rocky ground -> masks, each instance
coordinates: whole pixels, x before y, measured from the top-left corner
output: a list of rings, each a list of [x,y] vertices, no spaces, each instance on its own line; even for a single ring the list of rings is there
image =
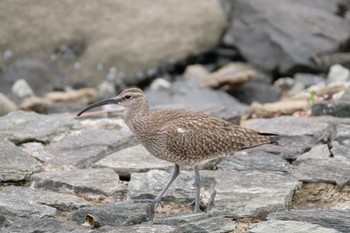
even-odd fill
[[[310,232],[347,232],[350,227],[349,215],[350,193],[348,184],[350,175],[349,134],[350,121],[346,118],[326,117],[305,118],[285,116],[268,119],[255,119],[243,121],[242,125],[256,130],[280,134],[282,138],[282,146],[268,145],[235,153],[228,157],[204,162],[200,165],[203,178],[202,197],[204,205],[202,214],[192,214],[194,197],[193,174],[189,167],[184,167],[179,178],[170,189],[163,199],[164,207],[159,207],[154,216],[151,212],[149,200],[155,197],[171,174],[172,164],[156,159],[137,143],[121,118],[121,113],[114,111],[76,119],[73,114],[40,115],[32,112],[16,111],[0,118],[0,135],[1,139],[0,168],[0,228],[2,232],[126,232]]]
[[[350,2],[345,0],[307,0],[300,1],[246,0],[175,1],[171,2],[143,0],[136,2],[102,0],[98,2],[92,1],[56,2],[50,5],[38,0],[0,1],[0,15],[5,24],[0,29],[0,170],[0,232],[141,232],[222,232],[239,233],[350,232],[350,133],[350,32]],[[163,198],[163,206],[159,206],[155,214],[151,213],[150,202],[160,191],[171,174],[173,165],[152,156],[136,141],[122,119],[123,109],[109,106],[76,119],[75,114],[89,103],[113,96],[130,85],[137,85],[143,88],[153,108],[185,108],[206,113],[252,129],[281,135],[281,146],[267,145],[234,153],[228,157],[205,161],[199,165],[203,180],[201,196],[203,204],[201,214],[193,214],[194,191],[194,175],[190,167],[182,167],[180,176]]]

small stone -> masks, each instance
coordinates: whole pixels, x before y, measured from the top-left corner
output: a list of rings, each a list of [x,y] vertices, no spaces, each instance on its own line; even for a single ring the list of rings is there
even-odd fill
[[[194,80],[198,82],[200,84],[210,78],[210,74],[206,68],[202,65],[197,64],[195,65],[191,65],[187,66],[185,71],[184,74],[184,79],[189,80]]]
[[[271,221],[262,222],[252,229],[248,230],[248,233],[278,233],[282,232],[287,233],[305,232],[310,233],[339,233],[341,232],[334,229],[333,229],[322,227],[320,225],[308,223],[307,222],[287,221],[273,220],[269,220]]]
[[[4,59],[7,60],[11,59],[13,56],[14,55],[12,50],[6,50],[3,54]]]
[[[170,88],[171,87],[171,83],[168,81],[162,78],[158,78],[156,79],[151,83],[150,88],[152,90],[160,90],[164,89],[166,90]]]
[[[330,70],[328,74],[327,79],[330,82],[344,82],[348,80],[350,76],[350,70],[339,64],[334,64],[336,65],[331,66]]]
[[[122,227],[122,226],[139,224],[150,220],[153,218],[153,214],[151,210],[151,205],[143,203],[134,203],[129,201],[127,202],[114,203],[102,204],[97,206],[85,207],[78,210],[74,213],[72,219],[76,222],[80,224],[84,223],[86,215],[93,215],[101,221],[101,226],[107,226]]]
[[[92,197],[97,196],[110,196],[121,197],[125,194],[125,190],[120,186],[119,176],[111,169],[105,169],[89,169],[75,170],[59,172],[44,172],[36,174],[32,176],[32,181],[34,182],[34,186],[38,188],[43,188],[63,192],[69,192],[81,195],[88,195]]]
[[[19,79],[17,80],[16,80],[11,89],[13,94],[17,97],[21,99],[24,99],[28,97],[34,96],[34,93],[32,89],[28,83],[23,79]]]

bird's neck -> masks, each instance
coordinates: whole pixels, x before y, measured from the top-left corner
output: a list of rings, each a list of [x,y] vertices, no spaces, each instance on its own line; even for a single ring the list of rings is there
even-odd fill
[[[136,103],[128,109],[127,110],[125,117],[125,121],[129,128],[133,131],[137,128],[138,124],[142,124],[142,123],[149,112],[149,105],[147,99],[143,99],[143,100],[137,103]]]

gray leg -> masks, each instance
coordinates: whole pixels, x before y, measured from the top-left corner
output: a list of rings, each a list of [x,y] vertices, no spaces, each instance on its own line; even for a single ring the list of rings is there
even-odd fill
[[[163,189],[153,201],[152,204],[152,211],[155,212],[155,210],[158,205],[161,201],[162,196],[163,196],[168,189],[179,174],[179,166],[180,165],[176,164],[175,165],[174,171],[170,179],[166,185]]]
[[[195,203],[195,207],[194,211],[195,213],[199,213],[200,211],[200,194],[201,184],[201,180],[199,172],[197,165],[194,165],[193,168],[195,175],[195,182],[196,190]]]

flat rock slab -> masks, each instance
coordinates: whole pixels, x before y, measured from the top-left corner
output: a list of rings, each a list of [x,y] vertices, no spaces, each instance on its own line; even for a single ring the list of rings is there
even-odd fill
[[[21,143],[31,141],[38,141],[48,143],[54,136],[64,132],[74,126],[80,123],[67,114],[55,115],[46,116],[48,115],[43,115],[32,112],[19,111],[15,111],[8,114],[0,118],[0,135],[3,135],[7,137],[12,141],[16,143]]]
[[[273,145],[264,145],[248,150],[259,151],[263,151],[278,155],[285,159],[296,159],[299,155],[312,148],[314,145],[328,141],[334,132],[333,128],[331,123],[324,122],[311,118],[303,118],[284,116],[268,119],[254,119],[242,122],[242,126],[248,128],[259,131],[259,132],[274,133],[282,136],[280,142],[281,146]]]
[[[320,145],[314,147],[308,152],[302,155],[295,161],[294,165],[291,170],[291,174],[300,181],[316,183],[317,182],[335,183],[338,185],[342,186],[348,183],[350,178],[350,160],[344,157],[340,156],[330,157],[330,152],[327,145]]]
[[[76,226],[65,223],[59,221],[54,218],[50,218],[44,217],[46,218],[18,218],[14,219],[12,223],[2,229],[0,228],[2,233],[14,233],[12,232],[21,233],[26,233],[30,232],[32,233],[36,232],[51,233],[62,233],[62,232],[66,233],[70,232],[75,233],[83,233],[87,231],[81,231],[76,229]]]
[[[298,117],[282,116],[283,117],[278,117],[267,119],[255,119],[244,121],[242,124],[243,127],[246,127],[260,132],[273,133],[286,136],[298,136],[309,135],[319,140],[326,140],[332,135],[333,131],[331,124],[324,122],[318,121],[312,118],[302,118]]]
[[[253,217],[265,217],[267,214],[275,211],[284,210],[290,205],[294,191],[300,188],[301,184],[298,180],[288,175],[283,175],[279,173],[251,171],[247,172],[245,171],[241,172],[233,170],[225,171],[202,171],[203,175],[215,178],[216,183],[215,188],[216,192],[216,196],[214,201],[214,205],[210,213],[217,216],[225,216],[234,218]]]
[[[137,172],[145,172],[153,169],[170,170],[174,165],[166,161],[158,159],[152,155],[141,145],[135,145],[137,146],[130,147],[111,154],[107,156],[103,159],[97,162],[95,165],[97,167],[111,168],[122,177],[130,177],[131,174]]]
[[[323,227],[320,226],[320,225],[303,222],[291,221],[287,221],[271,220],[258,224],[257,226],[250,230],[248,230],[248,233],[278,233],[282,232],[287,233],[340,233],[340,231]]]
[[[92,205],[90,203],[78,197],[73,195],[60,193],[49,191],[34,189],[29,187],[11,186],[4,186],[0,191],[0,193],[9,195],[16,198],[26,200],[32,203],[44,204],[55,208],[61,211],[66,211]]]
[[[37,158],[47,164],[64,165],[71,165],[79,167],[88,167],[92,163],[102,158],[111,152],[115,150],[124,144],[126,144],[130,141],[131,135],[131,131],[117,130],[95,129],[84,129],[82,130],[76,131],[66,135],[60,140],[52,143],[46,147],[43,153],[38,153]]]
[[[129,184],[129,192],[130,198],[135,200],[146,199],[153,199],[159,194],[166,184],[170,178],[172,173],[160,170],[151,170],[145,173],[136,173],[132,174]],[[194,176],[194,172],[185,171],[181,171],[180,175],[176,179],[165,194],[161,200],[167,202],[184,203],[193,203],[195,195]],[[208,189],[212,189],[215,183],[214,179],[202,176],[202,191]]]
[[[228,157],[223,158],[220,163],[217,164],[217,168],[220,170],[227,170],[248,171],[266,171],[281,172],[285,173],[288,172],[290,166],[288,162],[276,155],[262,151],[245,150],[243,151],[239,151]]]
[[[345,157],[349,159],[350,159],[350,125],[347,125],[341,124],[336,126],[336,134],[331,144],[332,148],[331,150],[334,157]]]
[[[56,209],[51,207],[26,200],[19,197],[15,197],[10,194],[0,193],[0,216],[4,216],[7,220],[12,220],[18,217],[29,218],[33,217],[42,218],[46,216],[54,216],[56,213]]]
[[[73,221],[81,224],[85,222],[85,215],[91,215],[95,217],[95,218],[99,220],[102,226],[110,226],[119,227],[127,225],[132,225],[139,224],[143,222],[149,221],[153,218],[153,214],[151,210],[151,203],[135,203],[128,201],[126,202],[112,203],[104,204],[96,206],[86,207],[80,209],[75,212],[72,217]]]
[[[153,224],[167,225],[176,227],[180,232],[191,232],[212,233],[220,233],[233,232],[235,229],[235,223],[231,219],[223,217],[210,217],[205,214],[191,214],[187,215],[183,215],[175,216],[154,220]]]
[[[35,187],[48,189],[56,191],[67,192],[67,191],[78,194],[85,194],[93,196],[108,196],[112,195],[117,197],[124,196],[125,191],[120,185],[119,176],[112,169],[103,168],[99,169],[81,169],[68,171],[58,172],[45,172],[36,174],[31,177]]]
[[[10,142],[8,139],[0,137],[0,149],[1,147],[0,156],[0,182],[13,181],[19,181],[29,179],[30,175],[41,170],[42,166],[40,162],[30,156],[17,147],[14,143]]]
[[[306,222],[310,223],[317,224],[323,227],[337,230],[337,231],[346,233],[349,232],[350,226],[350,211],[336,210],[328,210],[317,209],[313,210],[299,210],[285,211],[268,214],[268,220],[280,220],[287,221],[285,220],[294,221]]]

